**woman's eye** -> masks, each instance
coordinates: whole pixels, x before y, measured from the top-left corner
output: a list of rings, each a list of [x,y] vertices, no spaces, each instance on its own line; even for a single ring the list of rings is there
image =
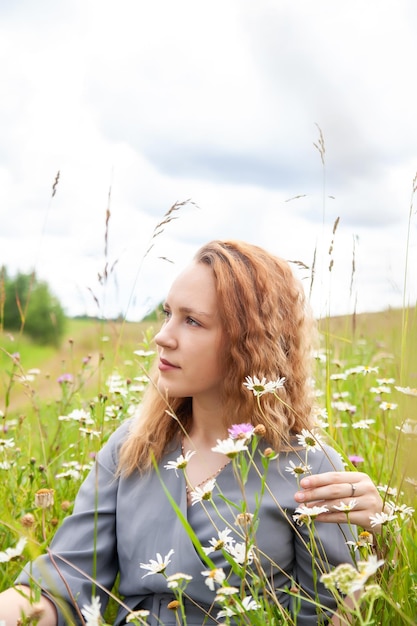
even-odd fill
[[[163,309],[163,317],[164,315],[165,319],[169,319],[171,316],[171,311],[167,310],[168,309]]]
[[[197,321],[190,317],[187,317],[187,323],[192,326],[200,326],[200,325]]]

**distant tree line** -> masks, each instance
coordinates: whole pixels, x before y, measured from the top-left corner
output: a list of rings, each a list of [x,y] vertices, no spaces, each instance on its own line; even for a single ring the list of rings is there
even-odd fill
[[[4,265],[0,271],[0,328],[12,331],[21,331],[27,334],[36,342],[44,345],[49,344],[58,346],[62,338],[65,330],[66,317],[63,309],[59,301],[51,292],[47,283],[37,279],[35,272],[27,274],[19,272],[15,277],[10,277]]]

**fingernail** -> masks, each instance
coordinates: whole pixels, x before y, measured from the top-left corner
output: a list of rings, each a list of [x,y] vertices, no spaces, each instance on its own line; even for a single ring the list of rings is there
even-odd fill
[[[305,496],[303,492],[296,492],[294,498],[298,501],[303,501]]]

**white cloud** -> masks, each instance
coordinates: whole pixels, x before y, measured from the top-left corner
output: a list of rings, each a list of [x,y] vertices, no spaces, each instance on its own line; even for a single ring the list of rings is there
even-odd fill
[[[37,2],[2,3],[0,34],[0,248],[1,260],[11,271],[36,269],[50,283],[70,313],[96,312],[90,289],[106,302],[109,315],[128,310],[132,317],[139,316],[146,303],[162,298],[173,275],[203,242],[212,238],[245,238],[285,257],[311,264],[315,247],[319,250],[315,283],[315,307],[320,314],[330,305],[335,313],[353,309],[372,310],[402,305],[407,229],[412,181],[417,169],[415,116],[417,93],[414,78],[416,5],[412,0],[335,3],[329,0],[272,1],[216,0],[206,5],[189,0],[143,2],[136,0],[78,0],[69,4],[44,0]],[[142,260],[156,224],[174,202],[192,198],[200,208],[184,207],[178,220],[168,226],[143,264]],[[116,263],[105,294],[101,294],[96,275],[104,270],[105,217],[111,188],[108,263]],[[408,297],[416,299],[416,222],[413,214],[410,231]],[[340,217],[334,245],[334,268],[327,272],[333,223]],[[319,139],[318,123],[325,141],[325,169],[315,144]],[[354,240],[356,260],[352,295],[350,289]],[[57,170],[61,174],[54,199],[50,199]],[[159,260],[159,256],[171,257],[175,265]]]

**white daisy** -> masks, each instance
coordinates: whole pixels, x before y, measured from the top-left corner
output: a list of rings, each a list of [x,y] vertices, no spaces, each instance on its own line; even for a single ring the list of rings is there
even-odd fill
[[[164,573],[167,567],[170,562],[170,558],[174,552],[172,548],[164,558],[158,552],[156,556],[157,560],[150,559],[149,563],[146,564],[141,562],[140,566],[142,569],[149,570],[142,578],[154,574],[160,573]]]
[[[17,543],[15,548],[8,547],[4,552],[0,552],[0,563],[8,562],[18,557],[22,554],[24,548],[28,540],[24,537],[21,537]]]
[[[383,525],[397,518],[397,515],[392,513],[380,512],[382,513],[377,513],[374,515],[369,516],[370,522],[371,527],[380,526],[378,525]]]
[[[86,621],[86,626],[98,626],[103,623],[100,612],[101,608],[101,604],[99,596],[93,597],[90,605],[85,605],[80,609]]]
[[[304,522],[308,523],[322,513],[328,512],[330,510],[325,506],[315,506],[309,507],[306,505],[301,505],[295,509],[295,514],[292,516],[294,521],[301,526]]]
[[[8,438],[10,439],[0,439],[0,450],[4,450],[13,448],[14,446],[15,448],[15,443],[13,438]]]
[[[215,591],[215,584],[221,585],[226,577],[223,568],[214,568],[216,569],[202,571],[201,574],[206,577],[205,583],[211,591]]]
[[[242,565],[247,564],[252,564],[254,556],[253,548],[249,547],[244,542],[242,543],[229,544],[225,546],[225,550],[229,553],[238,564]]]
[[[317,448],[322,446],[322,438],[318,435],[313,435],[310,431],[306,429],[302,429],[301,434],[296,435],[299,445],[314,453],[316,452]]]
[[[234,540],[233,537],[230,537],[231,529],[226,527],[223,531],[218,531],[218,537],[210,539],[209,542],[210,545],[207,547],[203,547],[203,550],[207,556],[208,555],[215,551],[220,550],[226,546],[233,544]]]
[[[183,590],[192,579],[192,576],[184,573],[178,572],[167,577],[167,584],[168,588],[172,589],[176,589],[180,588]]]
[[[397,386],[395,386],[395,389],[400,392],[406,395],[417,396],[417,389],[415,388]]]
[[[215,479],[211,479],[202,486],[198,486],[193,489],[190,494],[191,501],[192,505],[193,505],[204,500],[210,500],[216,483]]]
[[[348,502],[350,503],[345,503],[342,501],[340,501],[340,505],[333,505],[333,508],[339,511],[348,512],[355,508],[357,504],[357,500],[356,499],[352,499]]]
[[[386,402],[382,402],[379,406],[379,407],[382,411],[386,411],[395,410],[398,406],[398,404],[394,403]]]
[[[177,469],[185,469],[188,463],[192,457],[196,452],[192,450],[188,450],[185,454],[180,454],[175,461],[168,461],[168,463],[163,467],[168,470],[173,469],[178,477]]]
[[[251,377],[252,376],[247,376],[243,385],[246,386],[249,391],[252,391],[254,396],[259,397],[263,395],[268,393],[272,393],[278,389],[283,388],[286,379],[283,377],[279,378],[274,381],[267,381],[265,377],[263,377],[260,380],[257,376]]]
[[[150,615],[150,611],[142,609],[139,610],[135,611],[134,611],[128,614],[126,618],[126,623],[134,622],[135,621],[139,619],[145,619]]]
[[[245,439],[235,439],[229,438],[223,440],[217,439],[217,445],[211,449],[212,451],[220,453],[232,458],[236,457],[239,453],[243,451],[248,450]]]
[[[308,465],[306,465],[300,462],[300,463],[296,465],[291,459],[289,462],[289,466],[285,467],[285,471],[291,473],[293,476],[298,477],[312,470],[312,466]]]

